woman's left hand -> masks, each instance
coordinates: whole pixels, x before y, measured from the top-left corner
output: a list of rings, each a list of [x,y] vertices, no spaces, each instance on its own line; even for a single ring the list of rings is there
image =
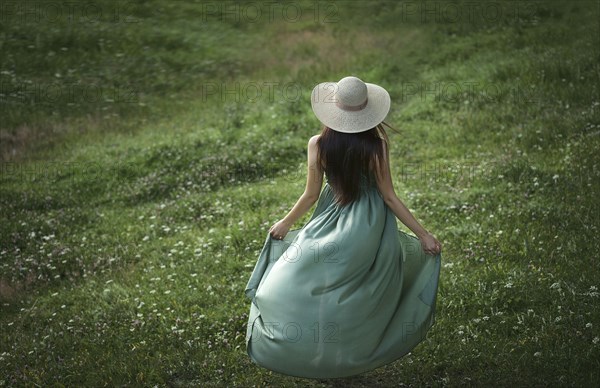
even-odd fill
[[[441,244],[434,236],[429,233],[427,233],[419,238],[423,250],[426,254],[435,256],[441,252]]]
[[[280,240],[283,240],[284,238],[287,234],[290,228],[290,225],[289,225],[282,219],[270,227],[269,232],[273,238]]]

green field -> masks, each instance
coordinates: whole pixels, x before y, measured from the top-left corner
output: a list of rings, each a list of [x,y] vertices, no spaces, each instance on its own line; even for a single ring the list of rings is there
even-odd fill
[[[596,386],[600,384],[600,204],[600,3],[596,1],[390,1],[204,2],[163,0],[119,2],[106,0],[77,3],[49,1],[2,2],[0,12],[0,386],[366,386]],[[246,354],[244,341],[250,304],[243,291],[270,227],[287,213],[304,189],[307,140],[321,129],[310,108],[310,90],[319,82],[336,81],[349,74],[387,88],[393,101],[388,122],[400,132],[390,132],[392,173],[398,196],[444,247],[436,321],[426,340],[399,361],[357,377],[332,380],[311,380],[282,376],[254,365]],[[310,211],[293,228],[299,228],[310,218]]]

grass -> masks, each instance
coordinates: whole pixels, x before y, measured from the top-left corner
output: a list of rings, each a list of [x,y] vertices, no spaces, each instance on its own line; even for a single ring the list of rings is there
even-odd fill
[[[304,12],[297,20],[276,4],[272,20],[263,15],[255,20],[246,3],[183,2],[135,1],[120,9],[117,2],[98,1],[103,16],[93,23],[77,8],[78,22],[62,17],[52,23],[5,10],[0,27],[2,96],[0,210],[0,386],[42,385],[281,386],[355,386],[440,385],[595,386],[600,381],[600,345],[598,299],[600,96],[598,5],[594,2],[436,2],[433,13],[419,13],[422,3],[294,2]],[[436,321],[427,339],[408,356],[372,372],[343,380],[308,380],[279,375],[252,364],[245,352],[244,340],[249,302],[242,293],[270,225],[286,214],[304,188],[306,141],[320,128],[310,109],[309,93],[316,82],[339,79],[350,73],[388,88],[394,102],[389,121],[401,131],[390,135],[394,182],[400,198],[445,246]],[[104,92],[102,98],[51,98],[21,85]],[[501,7],[497,18],[480,12],[492,6]],[[452,19],[449,4],[454,4],[462,18]],[[107,98],[115,89],[128,97]],[[310,211],[294,227],[302,227]]]

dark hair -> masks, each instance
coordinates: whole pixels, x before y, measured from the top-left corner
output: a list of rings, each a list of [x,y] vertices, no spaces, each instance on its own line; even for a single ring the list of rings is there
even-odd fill
[[[381,123],[380,124],[369,130],[357,133],[344,133],[333,130],[325,126],[317,142],[318,150],[317,161],[327,176],[330,185],[333,189],[335,200],[339,205],[344,206],[358,199],[361,193],[360,181],[362,173],[370,180],[374,177],[375,167],[383,162],[384,153],[389,147],[384,147],[384,142],[388,144],[388,137]]]

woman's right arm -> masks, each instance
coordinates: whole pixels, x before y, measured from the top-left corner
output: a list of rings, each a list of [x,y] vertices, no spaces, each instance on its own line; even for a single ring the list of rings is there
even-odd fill
[[[312,136],[308,143],[308,156],[307,154],[308,163],[307,180],[305,190],[291,210],[284,218],[272,225],[269,231],[274,238],[283,239],[287,234],[289,230],[298,218],[305,214],[318,200],[322,186],[324,171],[319,166],[317,162],[317,157],[318,149],[317,142],[319,135]]]
[[[384,141],[383,143],[384,150],[382,163],[376,162],[376,176],[378,188],[384,201],[400,221],[405,225],[422,241],[423,249],[429,254],[435,255],[441,251],[441,244],[428,232],[423,227],[415,218],[409,210],[397,196],[394,189],[391,177],[387,147]]]

